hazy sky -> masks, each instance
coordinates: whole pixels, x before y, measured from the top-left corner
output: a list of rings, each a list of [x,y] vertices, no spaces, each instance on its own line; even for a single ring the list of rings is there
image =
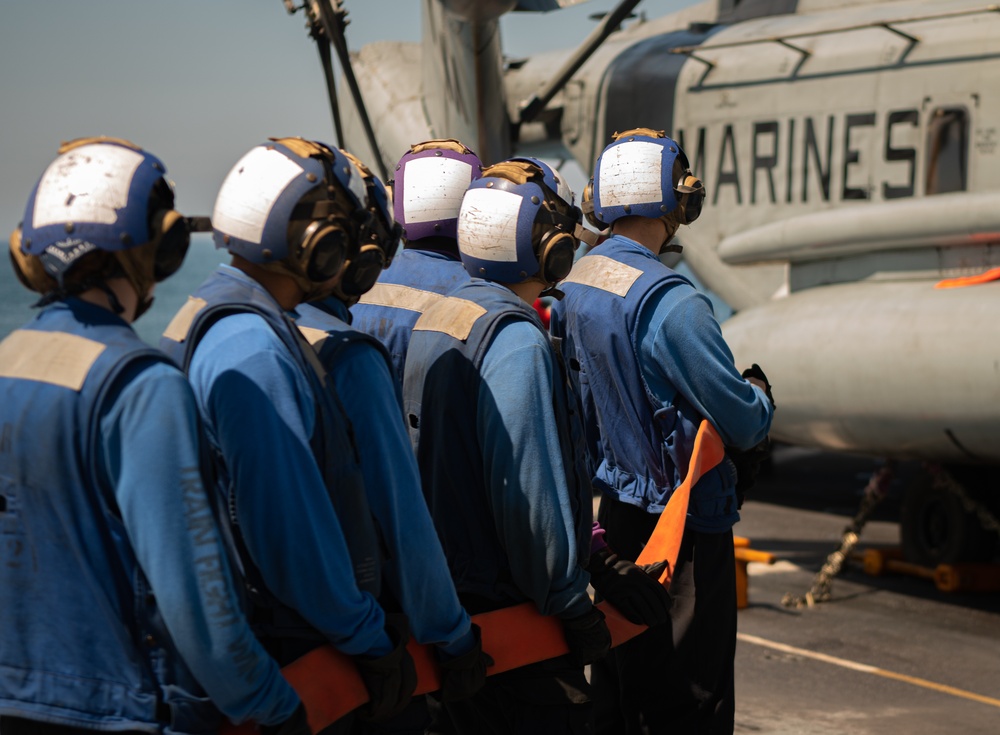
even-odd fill
[[[210,214],[217,189],[230,167],[246,150],[272,135],[298,135],[329,141],[335,138],[316,47],[306,34],[302,13],[290,17],[279,0],[4,0],[0,20],[0,242],[21,219],[29,190],[54,155],[59,141],[97,133],[128,138],[162,158],[177,185],[178,209],[186,214]],[[615,7],[615,0],[591,0],[571,8],[547,14],[508,14],[501,23],[505,51],[512,56],[528,55],[541,47],[575,47],[595,25],[588,15]],[[349,45],[355,49],[374,40],[418,40],[421,0],[347,0]],[[691,0],[648,0],[639,7],[652,17],[692,4]]]

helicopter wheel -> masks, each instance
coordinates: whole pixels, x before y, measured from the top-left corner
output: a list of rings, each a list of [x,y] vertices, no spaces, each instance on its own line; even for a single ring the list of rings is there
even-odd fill
[[[921,471],[907,489],[902,506],[900,524],[901,543],[905,559],[926,566],[967,561],[985,561],[991,558],[997,546],[997,536],[983,528],[976,514],[966,510],[961,500],[955,493],[936,487],[929,472]]]

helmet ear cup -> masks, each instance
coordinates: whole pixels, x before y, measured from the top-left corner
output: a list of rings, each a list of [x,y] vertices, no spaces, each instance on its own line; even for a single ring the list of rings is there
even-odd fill
[[[39,259],[35,256],[25,254],[21,249],[21,239],[22,231],[20,226],[12,232],[9,241],[9,254],[12,267],[19,281],[27,288],[38,293],[45,294],[57,288],[57,283],[51,276],[46,273]]]
[[[174,210],[161,210],[153,215],[152,219],[153,240],[157,242],[155,254],[153,275],[156,282],[161,282],[176,273],[182,265],[190,244],[190,232],[187,222],[183,216]]]
[[[565,279],[569,274],[572,268],[577,247],[577,241],[573,234],[556,230],[552,230],[545,234],[541,241],[539,251],[539,260],[540,272],[544,281],[549,284],[554,284]]]
[[[301,205],[306,213],[296,220],[305,225],[297,239],[294,231],[289,233],[289,243],[299,243],[291,248],[288,263],[294,271],[315,284],[323,283],[338,275],[346,262],[352,260],[358,253],[362,240],[367,239],[372,219],[370,213],[361,208],[345,213],[343,202],[338,199],[321,201]]]
[[[386,257],[382,248],[373,243],[368,243],[362,246],[357,256],[350,260],[341,282],[340,289],[346,296],[359,297],[370,290],[375,284],[386,263]]]
[[[705,188],[702,182],[688,171],[674,190],[678,193],[678,207],[683,214],[683,224],[691,224],[700,216],[705,196]]]
[[[310,281],[317,283],[328,281],[339,273],[347,257],[348,237],[344,229],[339,223],[319,220],[310,223],[304,231],[299,249],[301,270]]]

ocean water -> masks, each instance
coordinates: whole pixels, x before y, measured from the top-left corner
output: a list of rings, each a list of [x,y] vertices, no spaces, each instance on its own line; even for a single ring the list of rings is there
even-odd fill
[[[154,305],[133,325],[140,337],[153,346],[158,346],[160,336],[171,319],[187,298],[219,263],[229,261],[228,252],[216,250],[210,235],[195,235],[184,263],[179,272],[156,287]],[[7,243],[3,243],[4,255],[0,264],[0,339],[32,318],[35,312],[30,306],[37,301],[37,295],[23,287],[14,274],[6,255]],[[718,321],[723,321],[732,314],[732,310],[717,296],[703,287],[682,261],[676,269],[694,281],[695,285],[712,299]]]
[[[156,286],[154,303],[150,310],[134,323],[134,327],[141,338],[152,346],[158,346],[160,336],[178,309],[183,305],[187,298],[220,262],[228,262],[229,256],[225,251],[216,250],[210,236],[206,235],[194,236],[183,266],[174,276]],[[39,297],[24,287],[17,279],[10,265],[7,253],[8,244],[3,242],[4,254],[0,263],[0,339],[33,318],[36,311],[30,307]]]

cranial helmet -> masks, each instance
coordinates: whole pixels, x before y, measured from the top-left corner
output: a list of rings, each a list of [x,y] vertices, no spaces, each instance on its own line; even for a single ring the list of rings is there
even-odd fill
[[[258,145],[242,157],[228,174],[219,191],[212,219],[215,245],[265,268],[292,277],[309,298],[320,296],[325,285],[340,273],[344,263],[355,258],[368,234],[372,218],[365,204],[366,190],[362,173],[343,153],[322,143],[298,138],[272,138],[270,143]]]
[[[657,219],[670,216],[677,224],[691,224],[700,214],[705,192],[702,182],[692,175],[685,155],[678,144],[662,132],[642,128],[615,134],[613,142],[606,147],[596,162],[593,177],[585,192],[582,206],[592,225],[605,227],[626,216],[639,216]]]
[[[549,287],[568,276],[578,243],[576,235],[581,219],[580,210],[573,205],[573,194],[556,172],[546,164],[534,158],[514,158],[486,168],[481,178],[471,184],[463,199],[458,224],[458,240],[461,259],[470,275],[504,283],[517,283],[536,276]]]
[[[188,248],[191,229],[208,229],[204,218],[186,219],[174,210],[174,192],[164,176],[166,169],[160,160],[127,140],[99,137],[78,139],[61,145],[58,155],[33,188],[26,207],[23,223],[10,237],[10,256],[16,273],[24,285],[45,295],[43,303],[105,285],[108,278],[125,277],[132,285],[139,298],[137,317],[150,306],[152,285],[178,271]],[[112,298],[113,307],[121,309],[116,298]]]
[[[373,287],[381,271],[390,265],[399,244],[401,228],[395,221],[392,212],[392,205],[385,186],[359,159],[345,151],[341,151],[354,165],[361,174],[365,185],[365,205],[371,216],[371,223],[356,255],[350,259],[336,292],[341,299],[352,304]]]
[[[453,239],[457,238],[457,223],[463,195],[471,183],[481,176],[481,160],[472,151],[455,139],[428,141],[412,146],[396,165],[393,183],[393,209],[396,220],[402,227],[404,237],[410,242],[435,236]]]

